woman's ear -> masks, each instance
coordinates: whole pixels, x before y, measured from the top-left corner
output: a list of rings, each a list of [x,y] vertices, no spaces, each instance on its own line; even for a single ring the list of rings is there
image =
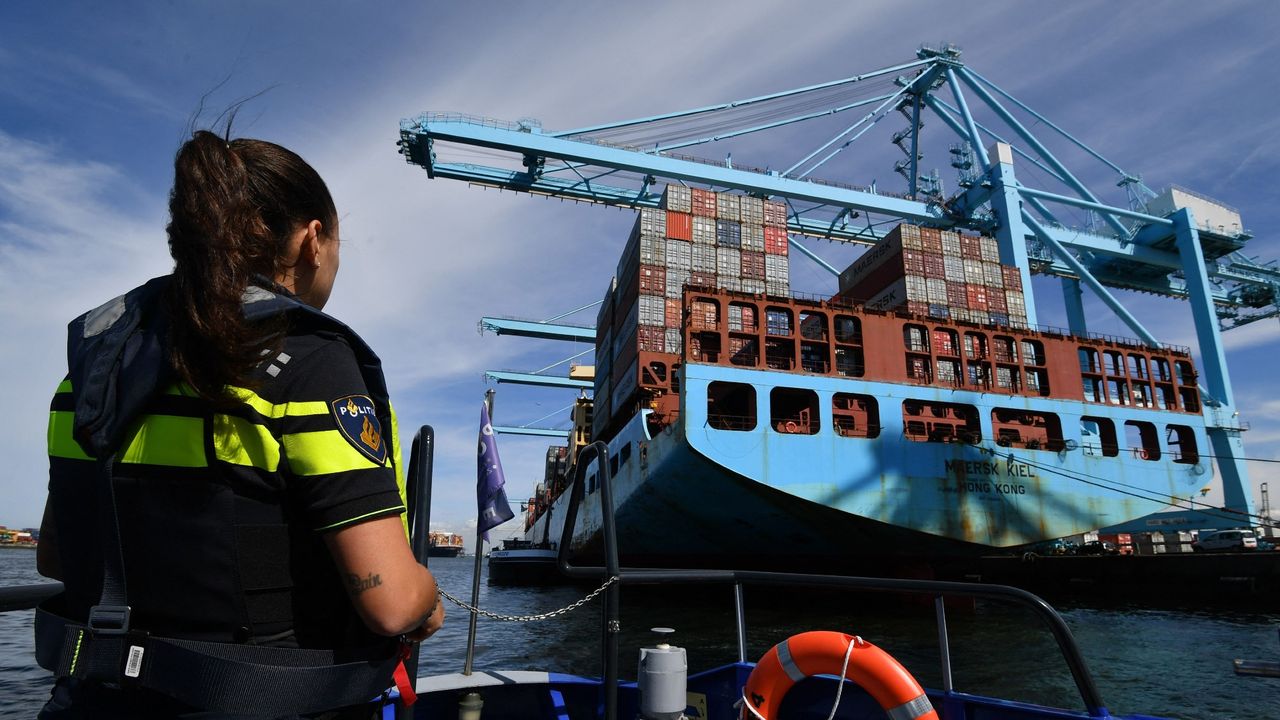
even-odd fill
[[[320,246],[323,241],[324,226],[317,220],[312,220],[304,227],[300,246],[298,259],[308,267],[315,269],[320,268]]]

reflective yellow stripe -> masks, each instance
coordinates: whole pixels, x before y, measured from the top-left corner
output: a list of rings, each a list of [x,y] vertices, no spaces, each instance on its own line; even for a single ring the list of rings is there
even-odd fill
[[[317,532],[321,532],[347,525],[355,524],[366,518],[393,510],[398,510],[403,522],[407,514],[403,505],[386,508],[363,514],[359,516],[340,521],[327,526],[321,527],[316,529]]]
[[[93,459],[82,451],[80,446],[73,438],[74,412],[70,411],[55,411],[50,413],[47,436],[48,454],[52,457],[86,460]]]
[[[397,417],[393,406],[388,402],[388,408],[391,426],[391,434],[394,450],[394,461],[396,481],[399,495],[406,508],[408,504],[407,497],[406,471],[402,460],[402,456]],[[407,539],[410,533],[408,525],[408,513],[404,512],[401,516]]]
[[[286,416],[301,416],[326,414],[330,412],[329,404],[323,401],[295,402],[280,404],[274,404],[264,399],[249,389],[234,387],[227,387],[228,391],[237,399],[250,407],[263,416],[271,418],[280,418]]]
[[[359,451],[336,429],[331,430],[290,434],[284,435],[282,439],[286,455],[288,456],[291,470],[298,475],[318,475],[381,467]]]
[[[207,467],[204,449],[204,423],[202,419],[196,418],[161,415],[149,415],[137,424],[125,441],[124,448],[119,457],[119,462],[128,463],[182,467]]]
[[[71,392],[72,388],[71,382],[69,378],[66,378],[60,383],[55,391],[55,394],[60,394],[67,393]]]
[[[280,445],[265,426],[259,425],[241,418],[218,414],[214,416],[214,427],[213,444],[216,458],[221,461],[237,465],[248,466],[274,473],[278,468],[280,453]]]

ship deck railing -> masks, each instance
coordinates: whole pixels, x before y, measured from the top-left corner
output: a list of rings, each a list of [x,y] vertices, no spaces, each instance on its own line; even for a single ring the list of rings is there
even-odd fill
[[[742,587],[752,585],[930,596],[934,599],[943,688],[947,697],[957,696],[951,668],[950,638],[947,629],[945,606],[947,597],[962,597],[1010,602],[1026,608],[1045,623],[1060,650],[1090,717],[1103,718],[1111,717],[1075,640],[1063,618],[1046,601],[1027,591],[1009,586],[959,582],[709,569],[623,568],[620,564],[607,446],[601,441],[586,446],[579,455],[558,550],[558,565],[562,574],[575,579],[613,580],[605,590],[601,638],[602,648],[605,720],[616,720],[619,660],[620,590],[623,585],[727,585],[734,589],[738,662],[747,662],[746,629]],[[599,566],[577,566],[570,562],[570,549],[584,490],[587,468],[595,462],[600,496],[604,564]]]

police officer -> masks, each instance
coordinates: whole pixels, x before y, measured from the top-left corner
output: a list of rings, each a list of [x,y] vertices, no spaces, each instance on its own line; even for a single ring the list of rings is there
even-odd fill
[[[440,628],[444,616],[433,577],[413,556],[406,538],[404,476],[395,420],[378,359],[354,332],[322,311],[339,267],[339,232],[336,208],[324,181],[303,159],[278,144],[199,131],[177,152],[167,234],[175,270],[75,319],[68,329],[69,374],[53,397],[49,429],[50,482],[38,560],[41,574],[64,581],[65,592],[37,616],[37,655],[59,677],[41,718],[172,716],[253,716],[252,707],[277,716],[282,702],[309,712],[320,702],[352,700],[332,685],[388,684],[399,637],[421,641]],[[246,698],[260,676],[245,669],[274,664],[301,666],[266,682],[279,691]],[[330,673],[354,667],[349,681]],[[368,709],[354,708],[346,714],[367,717]]]

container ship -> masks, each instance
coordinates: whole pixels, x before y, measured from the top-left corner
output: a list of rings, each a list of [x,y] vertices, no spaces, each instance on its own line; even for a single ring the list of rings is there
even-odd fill
[[[569,446],[549,449],[545,479],[526,505],[526,539],[544,545],[561,537],[567,486],[577,449],[591,439],[607,442],[623,562],[640,565],[777,568],[901,572],[912,557],[936,563],[1083,533],[1150,513],[1205,486],[1213,475],[1195,368],[1189,349],[1028,325],[1020,271],[1002,264],[994,238],[903,223],[840,274],[840,291],[830,298],[797,297],[790,291],[786,205],[756,197],[670,185],[659,209],[642,208],[597,317],[594,396],[577,403]],[[589,468],[572,551],[593,552],[600,543],[599,477]]]
[[[429,557],[458,557],[462,555],[464,550],[464,541],[462,535],[431,531],[429,535]]]

